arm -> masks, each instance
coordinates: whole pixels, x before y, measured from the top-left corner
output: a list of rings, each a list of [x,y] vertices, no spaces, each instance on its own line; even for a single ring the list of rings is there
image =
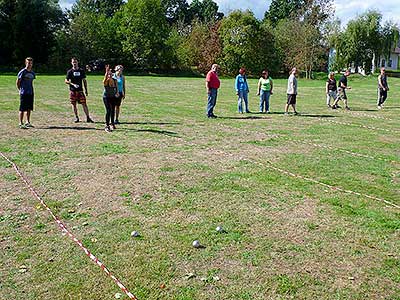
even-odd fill
[[[380,89],[386,90],[387,89],[383,86],[382,81],[382,76],[378,76],[378,85]]]
[[[87,81],[85,77],[83,80],[83,82],[86,96],[88,96]]]
[[[270,83],[271,87],[270,92],[271,96],[273,93],[273,83],[272,79],[270,79]]]
[[[19,91],[21,87],[21,79],[19,78],[17,78],[16,82],[16,86]]]
[[[125,92],[126,94],[125,85],[125,76],[123,76],[123,92],[122,99],[125,99]]]
[[[256,93],[257,96],[260,95],[261,85],[261,80],[258,81],[257,94]]]
[[[326,94],[328,94],[329,90],[328,92],[328,87],[329,83],[327,81],[326,83]]]
[[[236,93],[238,96],[239,90],[239,76],[237,76],[235,80],[235,87]]]

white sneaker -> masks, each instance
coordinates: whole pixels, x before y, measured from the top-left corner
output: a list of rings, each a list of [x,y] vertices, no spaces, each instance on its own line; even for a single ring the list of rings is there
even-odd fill
[[[25,125],[25,127],[30,128],[34,128],[34,126],[29,122],[28,121]]]

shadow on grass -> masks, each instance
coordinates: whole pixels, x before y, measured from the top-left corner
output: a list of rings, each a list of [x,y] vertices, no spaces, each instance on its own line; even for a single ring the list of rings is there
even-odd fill
[[[115,125],[181,125],[181,123],[177,122],[121,122],[118,124]],[[96,120],[95,124],[104,124],[104,122],[97,122]]]
[[[326,114],[305,114],[301,113],[296,116],[296,117],[300,117],[317,118],[334,118],[337,116]]]
[[[38,128],[36,129],[41,129],[58,130],[76,130],[80,131],[89,130],[101,130],[93,127],[87,127],[69,126],[47,126],[49,127],[44,127]]]
[[[161,134],[169,136],[178,137],[180,136],[175,132],[163,130],[151,129],[142,129],[128,128],[124,128],[118,127],[116,130],[117,132],[126,131],[147,132]],[[79,131],[90,130],[104,131],[104,129],[100,128],[88,127],[68,126],[51,126],[47,127],[39,127],[36,129],[53,130],[75,130]]]
[[[236,119],[251,120],[264,119],[266,119],[258,116],[241,116],[233,117],[235,116],[231,116],[227,117],[218,117],[218,119]]]
[[[126,130],[132,130],[138,132],[147,132],[160,134],[175,137],[179,137],[179,135],[175,132],[168,131],[164,130],[148,129],[131,129],[124,128],[120,129],[116,129],[119,131]]]

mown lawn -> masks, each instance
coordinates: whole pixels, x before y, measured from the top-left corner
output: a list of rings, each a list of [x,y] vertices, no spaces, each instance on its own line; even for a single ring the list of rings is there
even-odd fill
[[[232,79],[223,79],[215,112],[219,119],[205,118],[206,99],[203,78],[127,77],[127,97],[122,106],[121,123],[113,133],[104,132],[101,76],[89,76],[88,105],[96,124],[74,123],[63,76],[38,75],[35,83],[36,104],[32,119],[35,129],[22,130],[17,127],[18,100],[14,76],[0,76],[0,98],[1,126],[0,151],[13,160],[51,208],[77,237],[140,299],[225,299],[400,299],[400,80],[389,78],[389,98],[383,111],[376,110],[376,78],[348,78],[353,90],[348,92],[351,111],[332,111],[325,107],[324,81],[299,81],[298,109],[301,116],[283,115],[287,80],[276,80],[271,103],[272,115],[258,114],[257,80],[250,80],[250,114],[238,114]],[[0,159],[0,299],[112,299],[121,290],[67,236],[63,236],[53,220],[37,201],[5,160]],[[192,248],[192,240],[199,240],[205,248]],[[225,227],[226,233],[217,233],[214,228],[219,225]],[[140,231],[140,238],[131,238],[130,233],[134,230]],[[344,192],[340,189],[358,192],[361,196]],[[305,178],[293,177],[286,171]]]

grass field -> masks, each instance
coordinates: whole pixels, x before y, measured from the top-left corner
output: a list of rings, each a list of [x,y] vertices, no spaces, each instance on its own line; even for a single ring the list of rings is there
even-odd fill
[[[376,110],[376,79],[348,78],[353,90],[348,92],[351,111],[329,110],[325,107],[324,81],[299,81],[298,116],[282,115],[285,102],[286,80],[276,80],[271,103],[272,114],[238,114],[232,79],[223,79],[215,112],[219,119],[206,119],[204,78],[127,77],[127,97],[122,106],[121,123],[113,133],[104,132],[101,76],[90,76],[88,105],[96,124],[74,123],[63,76],[39,75],[35,81],[36,103],[31,121],[37,128],[26,130],[17,129],[18,98],[14,76],[0,76],[1,151],[16,163],[41,196],[68,227],[139,299],[171,299],[178,300],[201,299],[223,300],[244,299],[400,299],[400,102],[400,79],[388,79],[391,89],[385,110]],[[63,236],[55,223],[32,195],[8,163],[0,158],[0,299],[112,299],[121,290],[68,237]],[[256,80],[250,80],[250,110],[257,112]],[[191,245],[197,238],[206,248],[195,249]],[[140,238],[129,237],[132,230],[140,231]],[[214,230],[219,224],[227,230],[221,234]],[[361,196],[344,192],[340,189],[359,192]],[[292,177],[286,171],[307,178]]]

